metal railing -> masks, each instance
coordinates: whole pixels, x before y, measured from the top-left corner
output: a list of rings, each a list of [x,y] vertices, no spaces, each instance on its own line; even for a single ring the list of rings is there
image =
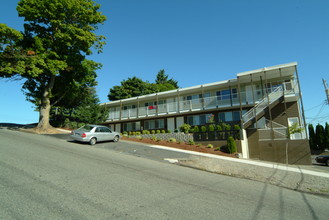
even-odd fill
[[[277,100],[284,95],[282,86],[275,88],[273,92],[272,92],[267,96],[263,99],[255,106],[242,116],[243,124],[245,124],[254,118],[268,106]]]

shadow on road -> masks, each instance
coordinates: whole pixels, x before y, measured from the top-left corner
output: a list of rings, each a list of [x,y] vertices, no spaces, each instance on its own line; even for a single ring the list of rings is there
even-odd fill
[[[24,128],[26,129],[31,128],[33,128],[37,126],[37,123],[29,124],[23,124],[7,123],[0,123],[0,129],[4,129],[4,128],[12,130],[16,130]]]

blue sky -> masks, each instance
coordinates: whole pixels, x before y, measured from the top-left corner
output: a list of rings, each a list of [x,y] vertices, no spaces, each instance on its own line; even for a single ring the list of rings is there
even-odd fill
[[[98,33],[107,36],[107,43],[102,54],[95,54],[88,58],[103,64],[103,68],[97,71],[98,79],[97,91],[101,102],[108,102],[107,96],[109,89],[115,85],[119,85],[122,80],[134,76],[153,82],[158,71],[163,68],[169,76],[178,81],[181,88],[235,78],[237,73],[269,66],[298,61],[298,68],[307,122],[315,124],[329,121],[329,105],[324,105],[325,96],[322,78],[326,79],[329,85],[329,0],[234,0],[95,0],[102,5],[100,11],[107,16],[107,21],[100,28]],[[38,112],[35,112],[32,104],[26,101],[21,91],[22,81],[11,81],[0,79],[0,122],[29,123],[38,122]],[[17,16],[16,6],[18,1],[14,0],[1,0],[0,15],[0,22],[19,30],[23,29],[23,19]]]

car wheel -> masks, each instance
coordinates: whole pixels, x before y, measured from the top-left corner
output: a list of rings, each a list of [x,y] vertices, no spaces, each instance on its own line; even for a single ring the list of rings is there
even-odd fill
[[[95,145],[97,141],[98,140],[94,137],[92,138],[91,138],[89,142],[91,146],[92,145]]]
[[[118,142],[119,140],[119,136],[117,136],[119,135],[115,136],[113,140],[114,142]]]

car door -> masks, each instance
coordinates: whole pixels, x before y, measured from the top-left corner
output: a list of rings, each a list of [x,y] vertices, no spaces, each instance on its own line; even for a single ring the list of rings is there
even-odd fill
[[[102,127],[97,127],[95,130],[94,135],[97,139],[97,141],[104,141],[104,135],[102,129]]]
[[[114,134],[110,129],[106,127],[102,127],[101,129],[104,140],[104,141],[113,140],[114,138]]]

